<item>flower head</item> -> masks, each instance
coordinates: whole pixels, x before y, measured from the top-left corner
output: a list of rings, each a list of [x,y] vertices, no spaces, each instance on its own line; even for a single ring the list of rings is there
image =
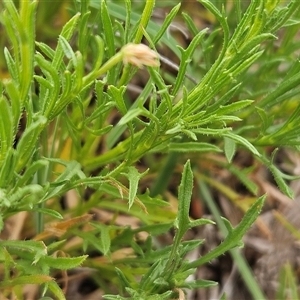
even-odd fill
[[[129,63],[142,69],[143,65],[156,67],[160,65],[159,62],[159,58],[157,53],[149,48],[149,47],[143,44],[137,44],[129,43],[122,48],[123,58],[124,65]]]

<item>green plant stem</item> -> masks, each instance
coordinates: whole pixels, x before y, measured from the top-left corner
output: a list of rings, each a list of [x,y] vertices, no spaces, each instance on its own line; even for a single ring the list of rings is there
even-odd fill
[[[258,299],[262,300],[266,298],[260,288],[255,279],[250,267],[249,266],[241,252],[235,248],[229,251],[247,287],[249,292],[250,292],[254,299]],[[208,189],[206,185],[201,180],[197,179],[198,184],[201,192],[202,198],[214,217],[215,221],[220,229],[224,237],[228,232],[228,231],[221,217],[220,218],[221,214],[210,194]],[[198,176],[195,174],[196,178]]]
[[[123,53],[124,52],[120,51],[113,56],[97,71],[93,72],[90,74],[83,77],[83,87],[87,86],[88,85],[96,79],[100,77],[100,76],[104,74],[112,68],[123,59]]]

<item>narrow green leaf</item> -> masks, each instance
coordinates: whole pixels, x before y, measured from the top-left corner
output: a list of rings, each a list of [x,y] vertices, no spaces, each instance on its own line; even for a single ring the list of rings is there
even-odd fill
[[[299,8],[300,8],[298,4],[299,4],[297,0],[292,0],[287,7],[284,7],[280,9],[277,7],[276,11],[279,13],[275,14],[275,22],[274,22],[271,17],[269,20],[271,20],[275,23],[274,24],[272,29],[274,33],[275,32],[280,28],[283,26],[284,26],[291,16],[297,12],[298,12]],[[271,6],[272,6],[275,4],[273,3]]]
[[[47,57],[52,61],[54,57],[55,53],[55,50],[54,50],[48,45],[44,43],[40,42],[35,42],[36,46],[38,46],[38,47],[46,57]]]
[[[198,248],[205,243],[205,240],[203,239],[192,239],[194,240],[182,241],[181,243],[182,247],[180,249],[180,256],[183,257],[192,251]],[[203,222],[200,219],[196,221],[200,221],[201,224],[200,225],[208,224],[212,224],[210,222],[206,222],[205,218]],[[183,265],[187,262],[181,262],[181,266],[185,266]],[[191,228],[195,226],[190,226]]]
[[[241,85],[241,83],[238,83],[232,88],[223,95],[214,103],[207,107],[206,112],[212,114],[219,114],[219,110],[220,108],[222,113],[222,108],[226,109],[227,105],[223,106],[222,105],[226,104],[229,100],[233,98],[233,97],[237,92],[239,88]],[[251,104],[247,101],[253,101],[251,100],[243,100],[236,102],[232,103],[233,106],[238,105],[240,104],[234,104],[237,103],[242,103],[246,105],[243,105],[241,104],[242,107],[237,108],[240,109],[247,105],[247,104]],[[232,113],[232,112],[238,110],[234,107],[231,107],[228,112]]]
[[[169,13],[167,15],[160,29],[157,33],[153,39],[153,43],[155,44],[158,42],[168,29],[173,20],[177,14],[180,8],[181,4],[182,3],[178,3],[177,5],[173,7]]]
[[[20,18],[19,14],[13,1],[11,0],[7,0],[9,1],[4,1],[3,3],[6,9],[9,13],[11,23],[12,21],[20,34],[24,32],[24,29],[21,21]]]
[[[3,159],[6,154],[6,153],[10,147],[12,147],[14,137],[13,134],[13,121],[12,110],[7,100],[2,96],[0,96],[0,140],[1,144],[0,157],[0,161]]]
[[[170,113],[171,113],[173,108],[172,101],[173,96],[171,96],[168,90],[169,87],[165,84],[164,80],[157,70],[156,70],[153,68],[148,68],[148,70],[150,74],[153,81],[158,88],[158,92],[161,96],[163,100],[161,101],[165,101]],[[160,107],[162,107],[162,103],[161,102]]]
[[[11,76],[15,83],[15,84],[19,84],[19,74],[18,65],[17,67],[16,63],[12,57],[8,49],[5,46],[4,50],[4,54],[6,62],[8,69],[9,72]]]
[[[224,149],[225,155],[229,163],[231,163],[233,157],[236,151],[236,145],[235,141],[230,138],[224,137]]]
[[[53,278],[47,275],[41,275],[22,275],[10,280],[2,280],[0,283],[0,288],[2,289],[13,288],[17,285],[37,284],[41,284],[46,283],[53,280]]]
[[[20,7],[20,21],[22,25],[22,29],[19,31],[20,35],[20,48],[21,66],[22,64],[21,70],[23,70],[19,73],[20,79],[20,92],[21,102],[24,103],[28,100],[28,95],[32,83],[32,79],[34,67],[34,55],[35,25],[35,14],[38,1],[24,1]]]
[[[223,293],[220,298],[220,300],[227,300],[226,294],[224,293]]]
[[[237,227],[233,228],[229,222],[224,223],[229,231],[228,235],[222,243],[211,251],[202,257],[190,263],[186,267],[186,269],[195,268],[208,262],[217,257],[218,257],[227,251],[239,245],[244,235],[253,223],[257,218],[260,213],[264,203],[265,197],[266,196],[262,196],[254,203],[246,213],[241,221]]]
[[[146,1],[144,9],[140,18],[138,29],[138,30],[135,37],[134,42],[135,43],[137,44],[141,42],[143,35],[143,29],[146,29],[149,21],[151,17],[155,4],[155,0],[150,0]]]
[[[115,40],[114,36],[115,36],[113,29],[112,21],[110,17],[106,3],[106,1],[101,1],[101,15],[102,23],[104,34],[106,49],[108,53],[109,58],[114,56],[116,52]],[[113,84],[115,80],[115,78],[116,68],[111,68],[108,74],[108,78],[107,80],[109,84]]]
[[[289,19],[283,26],[283,27],[287,27],[291,26],[300,25],[300,20],[294,19]]]
[[[72,77],[70,71],[66,70],[63,74],[62,86],[63,90],[59,101],[62,102],[63,102],[65,98],[70,97],[71,90],[73,89]]]
[[[110,85],[108,88],[108,92],[109,94],[115,102],[117,107],[120,112],[124,115],[127,113],[127,108],[124,99],[124,94],[126,90],[126,87],[124,86],[118,88],[114,86]]]
[[[66,39],[66,38],[61,35],[59,35],[58,42],[61,47],[63,51],[65,56],[70,60],[72,60],[75,65],[76,63],[76,59],[75,54],[73,50],[70,45]]]
[[[94,42],[95,46],[94,58],[93,67],[93,71],[91,71],[91,73],[95,72],[99,70],[102,64],[104,53],[104,41],[97,35],[95,36],[93,36],[92,41]]]
[[[17,164],[15,170],[17,173],[21,171],[25,166],[32,156],[36,147],[36,144],[38,140],[40,134],[44,128],[47,123],[47,119],[44,117],[40,116],[39,118],[28,127],[26,129],[21,137],[21,138],[17,145],[16,154]]]
[[[122,285],[123,289],[126,287],[131,287],[131,285],[129,281],[126,277],[124,273],[123,274],[122,270],[116,267],[115,269],[119,279]]]
[[[4,189],[0,189],[0,204],[2,208],[3,206],[3,210],[6,207],[10,207],[11,205],[11,204],[8,197],[7,193],[9,193]],[[3,225],[3,216],[0,215],[1,219],[1,226],[3,227],[4,223]]]
[[[206,135],[214,135],[219,136],[224,135],[230,133],[232,129],[230,128],[215,129],[209,128],[196,128],[198,129],[193,129],[193,132],[196,133]]]
[[[266,110],[263,109],[259,107],[255,107],[256,110],[260,117],[262,121],[262,126],[261,130],[262,134],[264,134],[268,128],[272,125],[274,117],[267,114]]]
[[[140,108],[133,108],[135,109],[130,109],[120,120],[118,124],[120,126],[124,125],[131,121],[137,117],[141,115],[144,115],[144,110]]]
[[[91,245],[101,253],[104,253],[104,250],[100,241],[100,240],[99,236],[94,233],[96,232],[81,232],[77,230],[73,230],[74,235],[75,235],[82,238],[84,242],[85,244],[86,242],[86,247],[87,247],[89,243]],[[95,225],[94,227],[96,227]]]
[[[227,228],[228,233],[231,233],[233,229],[232,225],[231,224],[228,219],[227,219],[223,217],[220,218],[222,219],[224,226],[225,224],[226,230]]]
[[[43,85],[46,89],[50,90],[54,87],[53,86],[50,81],[41,76],[35,75],[33,76],[35,80],[39,83],[40,87],[41,90]]]
[[[45,208],[41,208],[35,207],[34,210],[35,212],[39,212],[39,213],[48,215],[57,219],[63,219],[63,216],[58,212],[52,209]]]
[[[178,213],[175,223],[175,226],[178,230],[176,234],[176,235],[180,241],[186,231],[189,227],[190,220],[189,216],[189,212],[191,199],[193,184],[193,175],[190,164],[190,161],[188,160],[184,167],[181,182],[179,187],[178,202],[179,200]]]
[[[112,22],[107,8],[106,1],[101,1],[101,19],[104,32],[105,42],[106,42],[106,46],[108,53],[109,57],[112,57],[116,52],[116,48],[114,42],[114,35]]]
[[[240,110],[247,106],[248,106],[253,103],[253,100],[240,100],[240,101],[232,103],[228,105],[224,106],[220,105],[220,106],[216,112],[217,115],[231,114],[236,111]]]
[[[53,242],[49,245],[47,247],[48,253],[50,253],[54,251],[58,250],[62,248],[64,243],[67,241],[65,240],[60,240],[56,242]]]
[[[23,209],[27,210],[28,208],[32,208],[32,206],[38,202],[45,193],[45,190],[41,185],[37,184],[28,184],[24,186],[16,189],[17,190],[10,191],[9,199],[10,205],[16,209]]]
[[[0,187],[4,188],[8,186],[11,182],[11,181],[14,177],[14,172],[11,171],[14,170],[16,163],[16,161],[15,152],[13,148],[10,148],[6,153],[5,157],[3,157],[3,164],[1,161],[0,166],[1,166],[0,171]]]
[[[108,125],[103,128],[97,129],[90,129],[89,127],[85,126],[85,127],[92,135],[99,136],[105,135],[107,133],[115,126],[112,125]]]
[[[44,74],[51,85],[51,89],[48,89],[48,94],[46,98],[44,99],[40,99],[40,109],[44,116],[48,118],[52,112],[53,109],[56,104],[58,97],[60,89],[60,80],[59,75],[56,68],[40,54],[38,53],[35,57],[38,64]]]
[[[218,147],[212,144],[201,142],[183,142],[181,143],[170,143],[169,147],[169,151],[176,152],[182,152],[186,153],[193,152],[222,152],[222,150]]]
[[[61,270],[66,270],[78,267],[79,266],[85,261],[88,256],[89,255],[82,255],[84,256],[72,257],[61,257],[43,256],[45,257],[41,258],[40,263],[43,263],[52,268],[58,269]]]
[[[193,281],[189,281],[179,285],[180,288],[196,289],[201,288],[206,288],[216,286],[218,285],[218,283],[214,281],[206,280],[197,280]]]
[[[53,280],[53,281],[48,282],[46,286],[47,286],[48,289],[52,292],[55,297],[57,297],[58,300],[66,300],[65,296],[61,288],[58,284],[58,283]]]
[[[229,77],[226,79],[230,80],[236,77],[246,70],[262,55],[264,51],[263,50],[258,52],[257,52],[252,55],[248,58],[245,59],[245,58],[241,61],[237,61],[231,68],[223,72]],[[257,45],[257,49],[252,50],[256,50],[260,47],[258,46]]]
[[[10,80],[5,82],[5,89],[9,97],[11,106],[11,111],[13,118],[13,127],[12,129],[15,135],[18,129],[19,121],[21,117],[22,111],[21,113],[22,106],[20,98],[19,88],[14,82]]]
[[[238,143],[244,146],[255,155],[259,157],[261,156],[261,155],[253,145],[246,139],[242,137],[231,132],[226,133],[222,134],[225,137],[229,138]]]
[[[58,177],[55,182],[56,182],[56,186],[53,186],[49,191],[43,198],[42,201],[44,201],[53,197],[58,196],[62,191],[63,193],[64,189],[68,182],[72,180],[72,178],[81,179],[87,178],[86,177],[84,173],[83,173],[81,169],[81,165],[76,161],[65,161],[58,159],[53,159],[47,158],[51,162],[58,163],[63,165],[66,166],[65,170]]]
[[[151,287],[152,285],[153,287],[153,281],[157,278],[157,274],[158,274],[162,273],[160,271],[164,268],[165,262],[159,259],[155,261],[148,270],[142,277],[140,281],[140,285],[139,286],[141,290],[145,290],[145,291]]]
[[[26,169],[25,173],[23,174],[21,178],[19,178],[15,186],[15,188],[21,187],[22,186],[31,180],[34,175],[39,170],[42,168],[46,168],[49,164],[49,162],[41,159],[34,162],[27,168]]]
[[[103,255],[108,255],[109,251],[110,253],[111,240],[109,232],[109,226],[103,225],[105,226],[101,226],[100,237],[99,243],[102,250]]]
[[[130,29],[131,13],[132,9],[131,8],[131,0],[125,0],[126,12],[125,26],[124,33],[124,44],[127,44],[129,41],[129,33]]]
[[[294,193],[290,187],[287,184],[282,177],[281,172],[272,164],[268,164],[268,166],[273,175],[276,182],[281,191],[290,198],[293,199],[294,197]]]
[[[119,295],[113,295],[105,294],[107,295],[103,295],[103,299],[110,300],[128,300],[128,298],[123,297]]]
[[[129,182],[129,193],[128,197],[129,205],[129,210],[133,204],[137,193],[139,181],[148,171],[147,169],[144,173],[139,173],[137,169],[135,167],[131,166],[129,168],[128,166],[128,171],[125,173],[121,173],[124,175],[128,178]]]
[[[78,50],[75,54],[75,58],[74,62],[75,68],[75,79],[76,77],[74,84],[73,93],[77,94],[79,92],[83,89],[81,88],[89,88],[87,87],[91,85],[89,84],[88,84],[84,87],[82,87],[84,72],[84,63],[82,55]]]
[[[202,219],[198,219],[196,220],[190,221],[190,228],[197,227],[195,226],[200,226],[208,224],[215,224],[215,222],[211,220],[207,219],[206,219],[200,218]]]
[[[192,59],[192,56],[196,48],[204,37],[207,32],[208,29],[204,29],[197,34],[189,44],[189,46],[185,49],[182,48],[178,46],[179,49],[181,53],[181,60],[178,73],[172,90],[172,95],[176,95],[183,83],[184,78],[186,74],[186,70],[188,65]]]
[[[299,299],[300,297],[300,295],[298,291],[298,284],[296,275],[290,263],[287,263],[284,267],[287,279],[288,288],[286,291],[288,295],[286,296],[290,295],[291,299]],[[289,294],[287,291],[288,289],[290,292]]]
[[[29,240],[25,241],[19,240],[8,240],[6,241],[0,241],[0,246],[2,247],[6,247],[16,249],[19,251],[26,251],[34,254],[34,259],[33,263],[35,263],[43,257],[47,255],[47,249],[44,243],[40,241],[35,241]]]
[[[149,80],[145,87],[136,100],[132,105],[130,109],[132,109],[136,108],[140,105],[144,104],[153,91],[153,88],[151,80]],[[120,137],[127,127],[123,125],[124,126],[115,126],[108,135],[107,138],[107,145],[108,149],[111,149],[112,147]],[[106,95],[103,93],[101,93],[101,95]]]
[[[84,1],[82,1],[82,4],[87,4],[85,8],[84,5],[81,6],[81,17],[80,19],[78,32],[79,32],[79,40],[78,42],[79,50],[85,57],[88,49],[88,47],[85,47],[89,44],[89,40],[91,36],[91,30],[90,25],[88,22],[91,12],[92,11],[88,10],[88,2]]]
[[[218,58],[213,65],[205,77],[213,82],[218,74],[219,76],[218,72],[222,66],[222,62],[226,52],[228,49],[229,40],[230,34],[229,25],[228,27],[227,19],[224,14],[223,14],[215,7],[213,3],[207,0],[197,0],[214,15],[220,23],[222,27],[224,33],[222,50]],[[196,89],[200,88],[200,84]]]
[[[187,26],[190,32],[195,36],[197,35],[199,31],[195,24],[195,23],[191,17],[188,13],[182,12],[182,15]]]
[[[276,99],[296,87],[297,87],[300,81],[300,73],[298,73],[290,77],[284,78],[277,86],[277,87],[272,89],[269,94],[267,94],[265,98],[259,102],[259,106],[263,108],[269,106],[273,106],[273,103],[277,104]]]
[[[78,13],[72,17],[64,26],[60,35],[68,41],[69,41],[73,34],[76,28],[77,24],[78,21],[80,17],[80,13]],[[55,54],[53,58],[52,65],[54,69],[59,70],[61,65],[64,54],[64,52],[60,43],[59,42],[55,51]]]

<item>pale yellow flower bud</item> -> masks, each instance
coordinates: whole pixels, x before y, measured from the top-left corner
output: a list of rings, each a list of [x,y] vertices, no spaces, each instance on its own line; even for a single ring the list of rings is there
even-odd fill
[[[143,44],[137,44],[129,43],[122,48],[123,58],[123,63],[126,64],[130,63],[131,64],[140,68],[144,65],[148,66],[157,67],[160,65],[159,61],[159,57],[157,53],[149,48],[149,47]]]

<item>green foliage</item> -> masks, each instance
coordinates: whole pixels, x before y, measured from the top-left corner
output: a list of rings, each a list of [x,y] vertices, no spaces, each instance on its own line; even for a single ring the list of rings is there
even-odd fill
[[[106,293],[105,299],[173,299],[184,289],[206,288],[217,283],[203,280],[186,281],[196,268],[234,248],[242,246],[242,238],[258,216],[263,206],[264,198],[257,195],[257,187],[247,176],[247,170],[240,170],[231,164],[237,151],[243,149],[270,169],[281,191],[292,198],[285,176],[273,163],[276,150],[271,157],[268,148],[291,147],[299,150],[299,106],[297,100],[300,64],[294,54],[300,45],[295,37],[299,29],[300,10],[297,1],[250,1],[248,7],[241,1],[235,1],[235,13],[225,9],[226,1],[199,1],[215,21],[211,29],[199,29],[188,14],[182,15],[192,38],[186,47],[178,45],[177,41],[167,30],[180,12],[180,4],[173,7],[160,26],[151,19],[156,1],[146,1],[145,6],[129,1],[76,1],[67,4],[70,15],[55,38],[56,46],[43,38],[39,28],[35,28],[40,19],[36,6],[41,5],[41,14],[50,19],[52,10],[47,17],[47,7],[52,5],[35,1],[21,1],[16,8],[13,0],[5,0],[0,19],[7,33],[8,44],[3,50],[8,78],[1,80],[0,109],[0,231],[4,230],[6,220],[18,212],[33,211],[36,215],[37,239],[9,241],[0,240],[0,259],[4,266],[4,275],[0,285],[3,295],[19,294],[19,286],[36,283],[42,286],[41,294],[46,297],[50,292],[60,299],[66,298],[53,277],[53,269],[67,270],[84,264],[97,270],[108,269],[103,278],[119,287],[119,295],[110,295],[110,289],[102,287]],[[215,164],[235,174],[256,199],[235,228],[223,217],[228,233],[221,244],[207,254],[192,262],[185,260],[185,255],[202,244],[204,240],[182,241],[187,231],[193,227],[214,223],[208,219],[190,220],[189,211],[193,188],[193,174],[191,163],[202,173],[198,160],[193,160],[195,153],[204,161],[210,158],[206,154],[223,154],[229,164],[220,161]],[[59,207],[59,198],[73,189],[84,200],[86,188],[93,191],[89,199],[70,211],[75,217],[54,225],[55,234],[43,226],[44,220],[63,219],[65,213]],[[184,165],[178,196],[178,211],[172,211],[162,196],[177,164]],[[161,70],[157,63],[160,47],[165,47],[180,60],[176,74]],[[86,215],[92,208],[112,211],[114,216],[108,224],[92,221],[87,232],[81,232],[78,226],[91,220]],[[144,87],[133,102],[128,92],[131,80],[137,75],[139,65],[145,65],[148,76]],[[73,236],[84,239],[81,246],[68,252],[56,238]],[[172,228],[176,230],[172,245],[156,249],[156,236],[167,232]],[[139,219],[139,227],[135,229],[115,224],[114,220],[120,213]],[[96,250],[110,261],[100,266],[81,253]],[[113,259],[113,253],[130,246],[132,256]],[[127,48],[141,42],[144,36],[151,48]],[[158,178],[149,192],[144,183],[154,175]],[[147,232],[148,238],[141,243],[135,241],[140,232]],[[295,284],[287,267],[283,276]],[[279,37],[278,29],[284,30],[284,37]],[[165,163],[162,168],[156,159]],[[222,34],[223,44],[218,43]]]

